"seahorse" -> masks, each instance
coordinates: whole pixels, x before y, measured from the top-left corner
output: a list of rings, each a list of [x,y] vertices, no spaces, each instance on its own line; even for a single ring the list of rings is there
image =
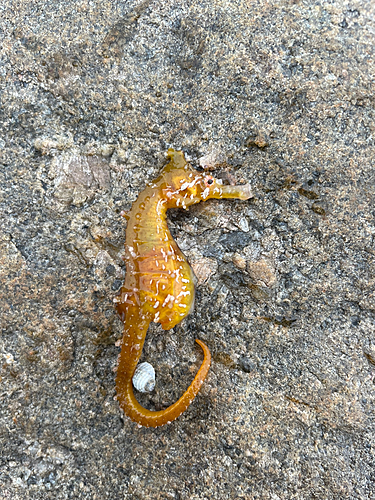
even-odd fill
[[[126,231],[125,251],[126,277],[119,295],[115,300],[118,312],[124,324],[121,352],[119,358],[116,381],[117,398],[124,413],[132,420],[143,426],[156,427],[172,422],[186,410],[197,394],[209,370],[211,359],[210,351],[204,342],[196,340],[204,352],[204,360],[192,383],[178,401],[162,411],[149,411],[138,403],[133,392],[132,378],[141,354],[150,321],[159,322],[164,330],[170,330],[187,316],[194,302],[194,275],[186,259],[174,240],[167,226],[166,213],[169,208],[179,207],[185,209],[194,204],[213,198],[228,198],[245,200],[251,197],[250,185],[231,186],[223,185],[221,180],[193,169],[186,160],[183,152],[169,149],[168,154],[170,161],[163,169],[159,177],[148,185],[140,194],[127,215],[123,214],[128,219]]]

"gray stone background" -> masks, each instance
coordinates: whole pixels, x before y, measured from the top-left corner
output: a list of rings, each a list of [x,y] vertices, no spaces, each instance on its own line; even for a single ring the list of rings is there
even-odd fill
[[[4,0],[0,6],[1,169],[0,294],[1,325],[0,356],[0,499],[273,499],[375,499],[374,422],[375,328],[374,85],[375,4],[371,1],[159,0],[145,2],[96,0]],[[156,429],[140,428],[121,414],[115,396],[114,371],[122,328],[112,304],[126,271],[121,260],[125,223],[120,214],[165,164],[167,147],[184,150],[194,165],[207,165],[227,182],[250,182],[256,197],[248,202],[215,200],[169,214],[170,229],[192,264],[199,280],[194,313],[172,331],[164,332],[155,324],[149,330],[143,357],[156,366],[157,390],[139,400],[150,409],[160,409],[175,401],[191,381],[203,358],[194,337],[205,340],[214,354],[209,376],[192,406],[173,424]]]

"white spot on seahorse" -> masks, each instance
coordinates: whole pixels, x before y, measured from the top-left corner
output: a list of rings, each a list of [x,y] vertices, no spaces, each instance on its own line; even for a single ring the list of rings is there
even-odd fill
[[[155,315],[153,320],[156,324],[158,321],[160,316],[160,312],[158,311]]]
[[[129,245],[128,249],[132,257],[135,258],[137,257],[137,255],[134,251],[134,248],[130,246]]]
[[[172,305],[175,300],[175,297],[172,295],[168,294],[164,301],[164,304],[163,302],[162,307],[164,307],[170,302]]]
[[[209,196],[209,190],[210,192],[209,188],[207,188],[203,191],[202,196],[202,198],[205,199]]]

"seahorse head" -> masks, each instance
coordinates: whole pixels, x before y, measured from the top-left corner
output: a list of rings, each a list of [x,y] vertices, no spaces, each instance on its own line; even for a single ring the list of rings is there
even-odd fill
[[[248,185],[238,186],[223,186],[221,179],[216,179],[211,175],[204,172],[199,172],[192,168],[190,164],[186,162],[183,152],[169,149],[168,154],[171,160],[163,169],[160,179],[165,198],[167,198],[169,207],[177,207],[186,208],[191,205],[204,201],[210,198],[234,198],[247,199],[251,197],[250,189]]]

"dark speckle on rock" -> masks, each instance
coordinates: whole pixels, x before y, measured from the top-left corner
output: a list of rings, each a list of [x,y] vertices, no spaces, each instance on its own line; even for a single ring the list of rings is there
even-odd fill
[[[326,215],[326,210],[320,205],[316,203],[313,203],[311,206],[311,210],[317,214],[320,215]]]
[[[0,139],[0,386],[0,497],[6,500],[199,499],[369,499],[374,497],[374,377],[375,355],[374,141],[375,3],[363,0],[281,1],[204,0],[50,1],[2,0],[0,7],[0,83],[1,88]],[[201,339],[218,355],[199,394],[187,412],[170,425],[155,429],[140,428],[122,415],[115,397],[115,376],[122,326],[112,304],[127,264],[122,261],[126,221],[121,215],[165,165],[167,148],[184,149],[195,166],[201,165],[227,183],[250,183],[255,198],[247,201],[211,200],[170,218],[173,234],[201,274],[193,313],[174,329],[164,332],[157,323],[150,326],[141,358],[156,367],[157,389],[140,401],[149,409],[163,409],[185,392],[202,360],[194,339]]]
[[[250,373],[256,369],[256,364],[250,359],[246,357],[242,357],[239,361],[239,367],[246,373]]]
[[[248,147],[257,147],[261,149],[262,149],[269,145],[269,140],[265,134],[260,132],[261,133],[256,133],[249,135],[245,141],[245,146]]]
[[[218,242],[225,250],[233,252],[237,250],[242,250],[246,246],[247,246],[252,239],[251,232],[247,233],[240,231],[233,231],[229,233],[225,233],[219,238]]]
[[[123,280],[118,279],[114,280],[114,281],[112,285],[112,290],[118,290],[121,286],[123,282]]]
[[[314,200],[319,198],[319,195],[313,191],[309,190],[307,190],[301,187],[301,188],[298,189],[298,193],[302,196],[303,196],[311,200]]]
[[[115,272],[115,268],[116,270],[115,266],[114,266],[110,264],[106,268],[106,273],[109,275],[113,275]]]

